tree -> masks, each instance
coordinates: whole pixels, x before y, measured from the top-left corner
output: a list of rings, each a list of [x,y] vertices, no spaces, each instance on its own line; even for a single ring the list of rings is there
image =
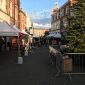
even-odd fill
[[[70,29],[66,29],[68,30],[68,34],[66,38],[68,42],[69,46],[70,47],[72,51],[77,52],[85,52],[85,0],[77,0],[77,2],[71,7],[71,11],[73,15],[68,18],[69,24],[70,25],[66,27]]]

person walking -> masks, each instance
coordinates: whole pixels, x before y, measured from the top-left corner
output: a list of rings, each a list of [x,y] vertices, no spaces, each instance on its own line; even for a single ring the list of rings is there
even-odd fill
[[[56,66],[57,70],[56,77],[60,76],[61,74],[62,76],[62,70],[63,66],[62,68],[63,61],[62,63],[63,55],[62,56],[61,52],[57,52],[56,57]]]
[[[58,76],[62,75],[63,71],[63,60],[65,57],[67,52],[69,52],[69,46],[65,45],[61,45],[61,43],[59,47],[60,47],[60,53],[59,51],[56,55],[56,59],[57,63],[56,61],[56,67],[58,72],[57,72],[56,76]]]

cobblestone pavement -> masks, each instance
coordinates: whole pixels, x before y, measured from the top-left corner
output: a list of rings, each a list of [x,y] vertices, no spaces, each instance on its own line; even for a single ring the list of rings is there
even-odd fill
[[[55,76],[57,72],[56,68],[55,67],[55,66],[50,65],[49,61],[49,57],[48,48],[44,47],[43,48],[39,48],[33,49],[33,51],[26,57],[27,56],[23,57],[24,61],[25,62],[21,65],[18,65],[16,62],[17,58],[15,57],[14,59],[13,54],[11,56],[11,52],[9,56],[10,56],[12,57],[8,57],[8,55],[4,57],[6,58],[5,61],[1,58],[2,60],[0,60],[0,85],[85,85],[85,75],[72,75],[72,81],[69,81],[68,78],[70,77],[66,76],[62,76],[58,77]],[[0,56],[1,57],[1,54]]]

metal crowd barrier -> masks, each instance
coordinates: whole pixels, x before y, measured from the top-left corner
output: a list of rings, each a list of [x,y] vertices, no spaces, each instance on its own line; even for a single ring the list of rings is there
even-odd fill
[[[67,55],[66,59],[63,60],[63,71],[66,75],[67,73],[74,74],[85,74],[85,53],[66,53],[66,57]]]
[[[51,46],[49,46],[49,52],[53,54],[56,58],[56,66],[59,66],[60,69],[61,67],[62,66],[62,72],[66,74],[66,73],[75,74],[85,74],[85,53],[65,53],[63,56],[61,52],[60,52],[56,49],[55,49]],[[61,65],[61,64],[62,64],[62,65]]]
[[[72,80],[71,75],[72,74],[85,74],[85,53],[65,53],[64,55],[59,51],[55,49],[51,46],[49,46],[49,51],[51,55],[51,52],[53,56],[53,53],[55,58],[56,56],[55,60],[56,58],[55,64],[56,62],[56,67],[59,73],[60,72],[63,74],[68,74],[70,79],[71,80]]]

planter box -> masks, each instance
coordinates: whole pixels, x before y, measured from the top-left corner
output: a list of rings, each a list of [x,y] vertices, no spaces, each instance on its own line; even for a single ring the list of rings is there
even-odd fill
[[[64,68],[64,73],[66,73],[67,71],[67,73],[72,71],[72,58],[65,58],[67,59],[63,59],[63,62],[64,66],[63,64]]]

